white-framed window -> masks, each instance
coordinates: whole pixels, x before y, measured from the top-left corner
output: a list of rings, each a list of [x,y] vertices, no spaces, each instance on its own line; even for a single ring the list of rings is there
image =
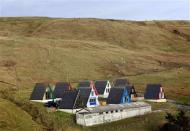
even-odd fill
[[[109,93],[109,88],[107,88],[106,91],[106,93]]]
[[[96,102],[96,99],[95,98],[91,98],[90,101],[91,102]]]
[[[110,87],[110,84],[108,82],[107,86]]]

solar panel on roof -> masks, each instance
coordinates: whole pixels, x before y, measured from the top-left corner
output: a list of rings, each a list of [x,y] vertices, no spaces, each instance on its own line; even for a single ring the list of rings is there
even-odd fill
[[[46,87],[44,83],[36,83],[36,84],[30,97],[30,100],[42,100],[46,91]]]

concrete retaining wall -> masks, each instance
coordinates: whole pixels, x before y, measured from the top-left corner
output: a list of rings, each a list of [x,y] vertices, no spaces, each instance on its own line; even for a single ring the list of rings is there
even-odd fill
[[[130,108],[119,110],[110,111],[95,113],[90,113],[84,114],[86,113],[82,114],[78,113],[76,114],[76,118],[77,124],[85,126],[90,126],[94,125],[101,124],[105,123],[119,120],[132,117],[147,114],[145,113],[150,113],[151,111],[151,106],[145,106],[143,107]]]

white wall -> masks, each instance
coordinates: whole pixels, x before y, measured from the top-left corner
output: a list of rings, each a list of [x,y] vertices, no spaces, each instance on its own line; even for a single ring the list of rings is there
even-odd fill
[[[77,124],[85,126],[89,126],[105,123],[119,120],[132,117],[146,114],[151,112],[151,106],[148,106],[144,107],[135,108],[127,109],[122,110],[124,111],[112,112],[114,113],[108,112],[109,113],[104,112],[103,114],[96,113],[90,114],[76,114],[76,118]]]
[[[100,95],[100,97],[107,98],[109,94],[111,87],[111,85],[109,81],[108,80],[106,87],[104,91],[104,94],[102,95]],[[109,89],[109,92],[106,92],[107,89]]]
[[[94,94],[94,95],[93,96],[90,92],[90,95],[88,99],[87,106],[88,107],[94,107],[99,106],[98,96],[96,94],[95,96],[95,92],[93,88],[92,87],[91,93],[93,90]],[[91,98],[95,98],[96,100],[96,105],[90,105],[90,100]]]

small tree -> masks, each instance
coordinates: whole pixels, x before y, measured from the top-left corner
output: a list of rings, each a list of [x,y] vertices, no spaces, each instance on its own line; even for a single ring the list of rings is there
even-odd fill
[[[167,113],[167,116],[166,114],[165,119],[170,123],[175,123],[176,119],[175,120],[175,115],[174,117],[171,113]]]
[[[161,131],[188,131],[190,128],[190,124],[189,126],[190,122],[190,119],[187,115],[186,117],[185,111],[181,110],[180,110],[176,116],[171,114],[172,113],[167,113],[166,117],[165,117],[168,122],[165,124],[164,125],[161,129]]]
[[[190,125],[190,118],[187,116],[186,116],[185,112],[181,110],[178,114],[176,118],[176,123],[174,124],[179,125],[184,131],[188,130],[186,129],[190,127],[187,126],[190,126],[189,123]]]

